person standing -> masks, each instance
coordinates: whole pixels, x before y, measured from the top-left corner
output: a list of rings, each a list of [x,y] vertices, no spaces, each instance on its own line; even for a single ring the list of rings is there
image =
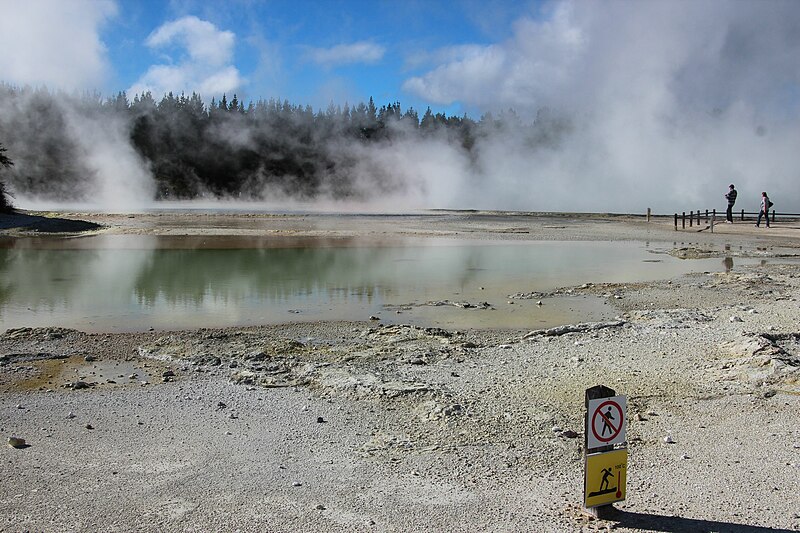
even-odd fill
[[[738,194],[735,188],[734,184],[730,184],[728,193],[724,195],[728,202],[726,214],[726,223],[732,224],[733,220],[732,210],[736,200]]]
[[[766,226],[768,228],[770,227],[769,220],[769,209],[773,204],[770,200],[766,192],[762,192],[761,204],[761,208],[759,213],[757,223],[754,225],[759,228],[762,216],[765,216]]]

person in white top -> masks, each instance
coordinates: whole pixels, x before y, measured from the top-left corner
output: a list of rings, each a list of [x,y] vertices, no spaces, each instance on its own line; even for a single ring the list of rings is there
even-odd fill
[[[760,227],[760,223],[763,215],[765,217],[766,223],[766,227],[769,228],[770,227],[769,218],[769,209],[773,204],[770,200],[766,192],[762,192],[761,205],[760,211],[758,217],[757,223],[755,225],[756,227]]]

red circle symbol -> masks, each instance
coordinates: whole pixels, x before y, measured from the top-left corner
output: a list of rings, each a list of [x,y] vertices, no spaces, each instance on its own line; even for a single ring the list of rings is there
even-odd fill
[[[613,441],[620,433],[623,427],[623,413],[622,409],[618,403],[612,400],[608,400],[598,406],[593,414],[592,419],[591,429],[595,438],[599,441],[605,443]],[[603,427],[602,434],[607,428],[609,431],[609,435],[599,435],[596,423],[599,416]],[[605,414],[601,411],[606,406],[610,407]],[[616,408],[616,418],[612,412]]]

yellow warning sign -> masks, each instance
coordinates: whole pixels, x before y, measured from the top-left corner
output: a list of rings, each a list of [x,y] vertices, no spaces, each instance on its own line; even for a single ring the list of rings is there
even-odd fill
[[[618,450],[586,455],[585,478],[584,506],[588,508],[608,504],[625,499],[625,493],[627,462],[627,449]]]

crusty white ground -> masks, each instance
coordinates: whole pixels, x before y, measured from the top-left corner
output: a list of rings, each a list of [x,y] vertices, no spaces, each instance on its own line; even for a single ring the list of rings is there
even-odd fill
[[[91,336],[63,330],[10,331],[0,336],[0,435],[24,437],[29,448],[0,447],[0,531],[574,531],[613,528],[622,531],[797,531],[800,521],[800,339],[800,263],[769,257],[798,247],[789,229],[774,238],[732,227],[729,234],[681,233],[674,246],[681,254],[767,257],[766,264],[645,284],[573,287],[573,295],[607,295],[622,324],[553,336],[516,331],[453,332],[376,324],[298,324],[275,327]],[[581,513],[584,389],[601,382],[628,397],[628,493],[612,520],[590,520]],[[475,220],[467,217],[397,225],[395,232],[431,230],[450,236],[530,238],[584,238],[675,239],[671,225],[610,220],[546,221],[508,216]],[[65,377],[30,388],[44,358],[89,355],[104,361],[129,359],[147,373],[147,386],[139,378],[77,390],[64,389]],[[161,372],[173,369],[175,380],[162,383]],[[578,438],[564,437],[558,429],[578,432]]]

